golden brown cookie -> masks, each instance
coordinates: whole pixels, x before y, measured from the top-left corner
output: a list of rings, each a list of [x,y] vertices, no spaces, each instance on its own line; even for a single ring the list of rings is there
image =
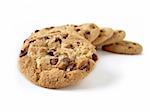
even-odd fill
[[[102,46],[105,45],[111,44],[122,41],[125,37],[126,33],[125,35],[125,31],[121,30],[115,30],[111,38],[110,38],[102,43]]]
[[[123,41],[119,42],[107,45],[102,46],[102,50],[115,53],[122,54],[127,54],[131,55],[140,54],[141,53],[143,48],[142,47],[140,44],[134,42],[128,41]]]
[[[105,41],[112,37],[112,36],[114,32],[112,28],[108,28],[104,27],[105,28],[100,28],[100,30],[98,31],[100,31],[99,35],[92,43],[93,45],[98,46],[99,46]]]
[[[60,88],[68,86],[75,84],[81,80],[89,74],[93,69],[95,64],[98,59],[95,48],[90,42],[76,34],[68,34],[60,32],[49,33],[49,31],[42,30],[38,30],[34,32],[36,33],[32,33],[30,37],[24,41],[24,43],[19,56],[19,68],[22,73],[32,82],[37,85],[48,88]]]

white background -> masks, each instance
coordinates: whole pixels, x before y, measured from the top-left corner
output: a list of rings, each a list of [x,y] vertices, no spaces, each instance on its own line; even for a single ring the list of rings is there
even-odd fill
[[[0,112],[41,112],[80,112],[78,111],[87,112],[150,112],[150,52],[149,48],[150,34],[150,18],[148,9],[150,10],[148,0],[76,0],[6,0],[0,0]],[[94,71],[83,81],[75,86],[58,90],[45,89],[34,85],[25,79],[17,69],[17,59],[23,40],[29,36],[34,30],[53,25],[58,25],[70,23],[75,24],[86,23],[89,22],[93,22],[100,25],[111,27],[115,29],[122,29],[126,31],[127,35],[126,39],[138,42],[142,44],[144,48],[143,55],[131,56],[120,55],[99,51],[98,53],[100,58]]]

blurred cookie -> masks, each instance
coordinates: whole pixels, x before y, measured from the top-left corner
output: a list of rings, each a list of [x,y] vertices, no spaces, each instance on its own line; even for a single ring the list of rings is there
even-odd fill
[[[132,55],[139,54],[141,53],[143,48],[142,47],[140,44],[134,42],[128,41],[123,41],[119,42],[107,45],[102,46],[102,50],[115,53],[122,54],[128,54]]]

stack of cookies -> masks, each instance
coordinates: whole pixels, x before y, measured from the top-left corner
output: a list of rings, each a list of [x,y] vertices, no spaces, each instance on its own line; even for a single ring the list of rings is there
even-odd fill
[[[84,78],[93,70],[98,58],[96,51],[96,48],[101,48],[106,51],[115,53],[124,54],[140,54],[142,51],[142,46],[137,43],[129,41],[124,41],[125,36],[125,32],[122,30],[113,30],[112,28],[100,27],[92,23],[86,23],[88,24],[76,25],[67,25],[52,27],[45,28],[40,30],[37,30],[31,34],[29,38],[24,41],[19,57],[19,69],[30,81],[39,86],[47,88],[61,88],[76,84],[78,82]]]

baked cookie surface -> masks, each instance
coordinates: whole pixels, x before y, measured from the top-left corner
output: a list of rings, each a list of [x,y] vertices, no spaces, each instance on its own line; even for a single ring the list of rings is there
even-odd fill
[[[99,27],[96,25],[92,23],[85,23],[87,24],[75,25],[71,24],[59,26],[53,27],[43,28],[45,29],[40,30],[40,33],[35,34],[38,35],[43,35],[49,33],[47,34],[59,32],[65,33],[64,32],[71,34],[73,33],[77,35],[77,34],[83,37],[89,41],[92,42],[97,38],[100,32]]]
[[[102,50],[115,53],[122,54],[131,54],[129,55],[140,54],[141,53],[143,48],[142,47],[140,44],[134,42],[128,41],[120,41],[122,42],[118,42],[113,44],[102,46]]]
[[[23,46],[20,53],[19,60],[19,68],[22,73],[32,82],[37,85],[47,88],[60,88],[72,85],[78,82],[88,75],[93,69],[95,64],[98,59],[95,48],[90,42],[76,34],[69,34],[65,32],[57,32],[49,33],[49,31],[43,30],[36,30],[34,34],[33,32],[30,37],[24,41]]]
[[[105,45],[111,44],[122,41],[125,37],[126,35],[125,31],[121,30],[115,30],[111,38],[108,39],[102,43],[102,46]]]
[[[99,28],[96,24],[92,23],[86,23],[75,27],[75,31],[80,35],[83,36],[83,37],[91,42],[93,42],[98,36],[100,32],[99,33]]]
[[[99,32],[100,32],[98,36],[92,43],[92,44],[96,46],[101,46],[99,45],[103,44],[103,42],[104,42],[112,37],[112,36],[114,32],[112,28],[100,28]]]

